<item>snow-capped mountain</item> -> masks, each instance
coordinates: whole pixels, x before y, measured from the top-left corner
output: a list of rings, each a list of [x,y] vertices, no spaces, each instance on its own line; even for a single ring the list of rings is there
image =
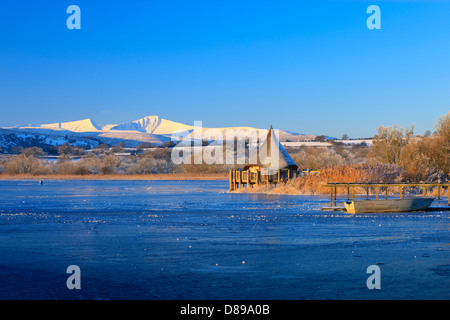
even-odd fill
[[[116,124],[99,125],[93,119],[87,119],[75,121],[33,125],[25,125],[6,128],[0,128],[0,146],[4,149],[9,149],[14,146],[21,146],[26,147],[35,145],[40,146],[58,146],[67,142],[73,145],[94,147],[100,144],[105,143],[113,145],[123,142],[128,147],[135,147],[143,143],[150,143],[156,145],[160,145],[171,140],[175,133],[185,136],[191,135],[195,128],[193,125],[188,125],[161,118],[155,115],[152,115],[133,121]],[[280,141],[294,141],[314,139],[315,135],[306,135],[280,130]],[[262,130],[266,133],[268,128],[262,129],[246,127],[206,128],[204,126],[203,131],[210,129],[217,129],[225,137],[225,130],[230,129],[241,130],[245,132],[247,130],[254,130],[257,134]]]
[[[149,134],[170,135],[177,131],[189,131],[194,129],[194,127],[180,123],[164,119],[162,119],[158,116],[145,116],[147,117],[130,122],[119,124],[108,128],[109,130],[132,131],[137,131]]]
[[[40,129],[49,130],[60,131],[64,130],[72,132],[93,132],[101,130],[100,126],[99,126],[91,119],[83,119],[85,120],[74,121],[62,123],[56,123],[37,125],[30,125],[14,127],[14,128],[23,130],[30,129]]]

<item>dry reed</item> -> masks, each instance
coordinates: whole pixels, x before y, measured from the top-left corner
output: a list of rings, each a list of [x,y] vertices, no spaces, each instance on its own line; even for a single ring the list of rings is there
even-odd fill
[[[323,168],[319,173],[307,176],[302,176],[298,178],[289,180],[285,183],[281,183],[275,186],[269,186],[263,185],[258,187],[245,189],[241,188],[236,192],[259,192],[285,194],[325,194],[330,192],[328,188],[323,187],[324,183],[339,182],[344,183],[349,182],[372,183],[379,183],[400,182],[401,176],[401,171],[398,166],[385,164],[375,164],[361,163],[359,164],[352,164]],[[338,193],[343,193],[348,191],[338,189]],[[362,193],[362,189],[355,192]]]

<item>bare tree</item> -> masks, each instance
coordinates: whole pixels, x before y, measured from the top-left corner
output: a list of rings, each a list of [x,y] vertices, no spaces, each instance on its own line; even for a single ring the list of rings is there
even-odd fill
[[[29,156],[33,157],[37,157],[40,156],[45,155],[45,153],[41,148],[35,147],[31,147],[29,148],[23,149],[22,154],[23,155],[29,157]]]
[[[377,132],[378,134],[374,136],[373,143],[372,152],[374,157],[378,160],[383,163],[393,164],[397,164],[399,161],[402,148],[404,147],[413,136],[413,127],[404,129],[398,129],[396,124],[395,126],[384,127],[382,126],[378,127]]]
[[[70,144],[66,142],[67,143],[62,144],[58,149],[58,153],[59,155],[64,157],[68,157],[73,154],[73,148]]]

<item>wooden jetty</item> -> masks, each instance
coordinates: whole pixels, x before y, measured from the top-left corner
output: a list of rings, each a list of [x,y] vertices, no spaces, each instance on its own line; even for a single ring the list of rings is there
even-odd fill
[[[230,192],[244,186],[258,185],[262,183],[269,184],[276,184],[297,177],[299,174],[297,165],[280,143],[273,132],[272,125],[269,130],[265,141],[257,151],[242,168],[230,170],[229,174]]]
[[[426,198],[428,189],[437,188],[437,199],[441,198],[442,189],[447,189],[450,194],[450,183],[327,183],[324,187],[330,188],[330,207],[324,207],[323,210],[341,210],[343,207],[336,207],[335,204],[337,197],[337,188],[344,188],[347,192],[347,199],[350,200],[350,194],[352,201],[355,201],[355,188],[364,188],[366,191],[366,199],[369,200],[369,195],[371,190],[375,190],[375,200],[379,200],[382,193],[384,193],[384,198],[388,200],[388,190],[392,190],[394,188],[398,188],[399,199],[405,199],[405,192],[407,188],[417,187],[422,188],[422,197]],[[448,194],[448,204],[450,207],[450,197]]]

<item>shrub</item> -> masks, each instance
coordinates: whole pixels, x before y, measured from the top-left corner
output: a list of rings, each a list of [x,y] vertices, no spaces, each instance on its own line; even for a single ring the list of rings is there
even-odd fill
[[[323,168],[345,164],[346,160],[339,154],[333,149],[321,147],[308,147],[304,148],[300,148],[300,152],[290,155],[300,168],[309,168],[315,170],[319,170]]]
[[[37,158],[33,156],[29,155],[21,154],[21,155],[13,157],[4,162],[4,171],[9,174],[25,174],[29,173],[34,175],[45,174],[51,173],[49,169],[44,167],[43,163]]]

